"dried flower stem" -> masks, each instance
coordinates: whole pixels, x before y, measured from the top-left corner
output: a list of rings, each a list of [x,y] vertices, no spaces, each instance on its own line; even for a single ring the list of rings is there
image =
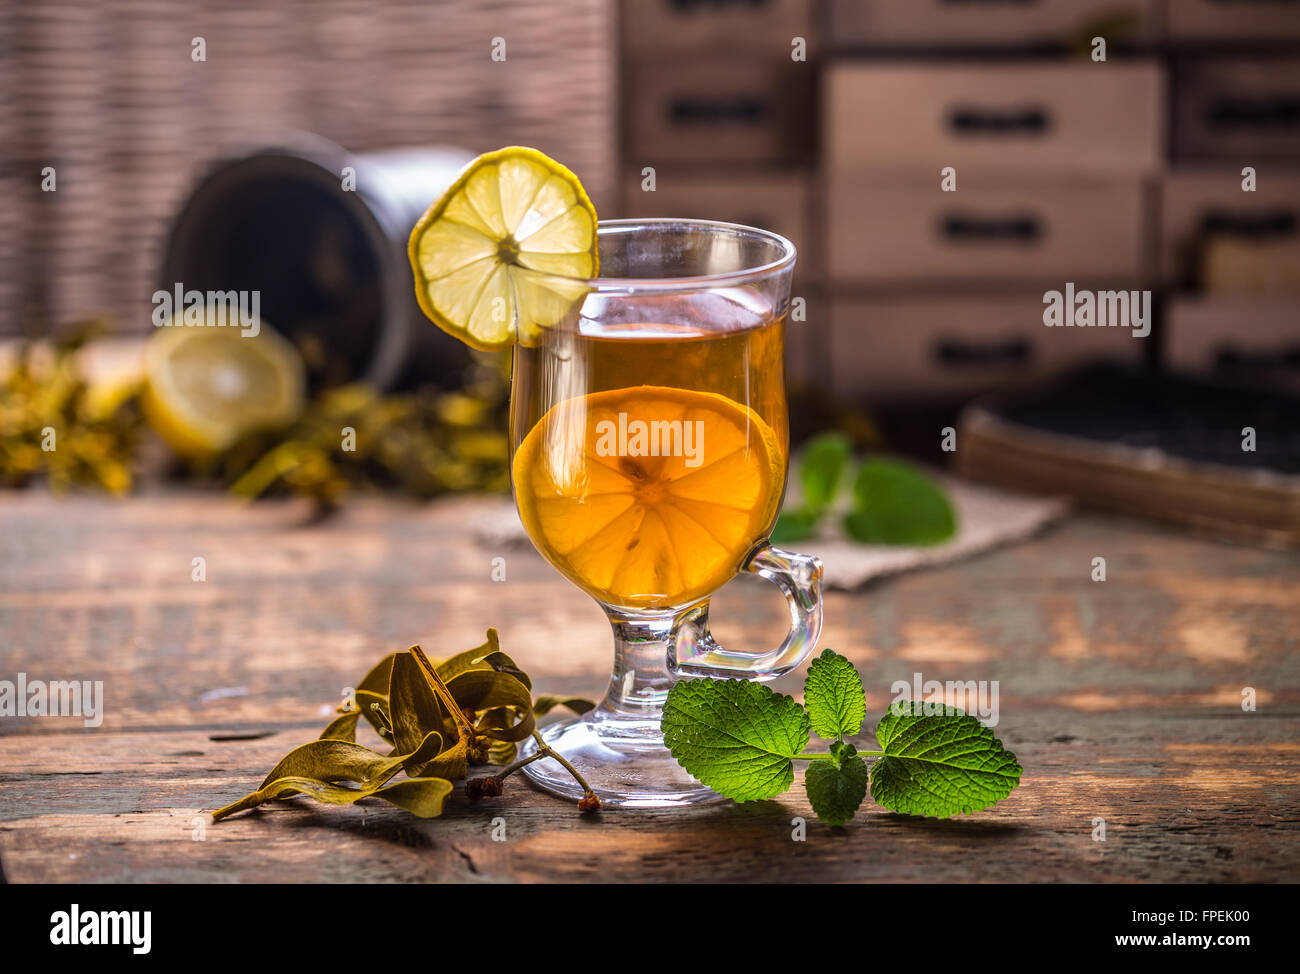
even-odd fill
[[[540,750],[529,757],[518,760],[506,767],[495,775],[498,779],[503,779],[535,761],[550,756],[550,755]]]
[[[579,804],[579,809],[584,812],[591,811],[599,811],[600,807],[599,799],[586,781],[573,765],[558,752],[551,748],[541,737],[537,731],[533,731],[532,736],[538,747],[538,755],[544,754],[558,761],[584,790],[584,795]]]
[[[459,730],[460,736],[467,744],[473,744],[475,731],[451,693],[420,646],[410,646],[410,651],[419,664],[440,702],[452,717]]]
[[[500,787],[505,778],[532,763],[543,758],[552,758],[559,762],[573,777],[584,790],[584,794],[578,805],[581,812],[599,811],[601,802],[589,785],[573,765],[551,747],[550,748],[535,730],[532,735],[538,748],[534,754],[516,761],[489,778],[493,781],[495,787],[483,784],[484,779],[474,779],[478,784],[467,784],[466,789],[472,799],[500,795]]]

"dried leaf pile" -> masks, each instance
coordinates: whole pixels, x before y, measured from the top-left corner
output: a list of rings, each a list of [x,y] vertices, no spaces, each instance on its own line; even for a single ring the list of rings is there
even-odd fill
[[[531,680],[500,648],[496,629],[488,629],[486,643],[441,661],[430,660],[419,647],[388,655],[369,671],[318,739],[292,750],[270,771],[257,790],[212,814],[216,821],[267,802],[302,795],[337,806],[372,797],[381,799],[423,818],[440,816],[445,801],[475,765],[509,765],[516,760],[518,743],[534,735],[537,717],[560,705],[581,714],[595,706],[591,701],[546,695],[533,698]],[[471,798],[501,794],[501,779],[527,761],[519,763],[466,789]],[[355,737],[363,718],[389,747],[387,753],[358,744]],[[579,808],[599,807],[590,793]],[[542,744],[545,756],[555,756]],[[400,772],[407,777],[394,782]]]
[[[323,511],[339,506],[355,488],[391,490],[422,499],[460,491],[504,492],[509,486],[508,445],[505,433],[509,366],[501,356],[478,356],[471,365],[460,388],[451,391],[429,386],[412,392],[385,395],[360,382],[325,389],[315,395],[299,418],[289,428],[248,435],[220,454],[197,461],[173,460],[168,475],[186,481],[224,486],[246,498],[279,493],[308,497]],[[139,405],[140,381],[137,375],[90,384],[79,374],[78,353],[101,329],[94,324],[75,329],[68,338],[56,342],[23,344],[10,366],[0,366],[0,487],[22,487],[43,481],[56,491],[76,487],[126,494],[141,478],[147,446],[162,447],[149,433]]]
[[[0,487],[23,487],[42,477],[55,491],[76,487],[101,489],[113,494],[124,494],[135,481],[134,463],[144,427],[136,397],[139,389],[132,383],[109,383],[92,388],[79,376],[73,358],[83,339],[78,337],[47,346],[22,345],[10,367],[0,370]]]
[[[304,414],[287,431],[251,436],[236,444],[214,464],[217,477],[237,494],[249,498],[278,491],[309,497],[323,508],[337,507],[356,486],[392,489],[423,500],[451,492],[476,491],[504,492],[509,486],[508,445],[505,432],[508,383],[504,366],[496,360],[479,362],[461,390],[445,391],[430,388],[399,395],[381,395],[364,383],[326,389],[310,402]]]

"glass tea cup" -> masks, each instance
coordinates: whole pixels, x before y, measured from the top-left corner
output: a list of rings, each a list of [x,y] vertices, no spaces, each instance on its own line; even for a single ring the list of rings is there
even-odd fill
[[[592,712],[544,728],[542,738],[574,765],[606,805],[665,806],[716,800],[719,796],[682,770],[665,746],[660,725],[665,698],[676,679],[700,676],[770,680],[800,665],[821,635],[821,567],[817,558],[786,552],[767,543],[784,494],[789,450],[782,349],[796,248],[774,233],[736,225],[692,220],[618,220],[599,223],[600,277],[579,283],[587,294],[567,319],[543,331],[538,344],[515,348],[510,411],[512,485],[521,520],[535,547],[560,573],[596,600],[612,623],[616,648],[607,695]],[[779,586],[788,601],[792,628],[780,647],[767,653],[724,650],[708,632],[709,596],[738,573],[755,573]],[[544,789],[576,799],[583,791],[556,761],[536,761],[523,770]]]

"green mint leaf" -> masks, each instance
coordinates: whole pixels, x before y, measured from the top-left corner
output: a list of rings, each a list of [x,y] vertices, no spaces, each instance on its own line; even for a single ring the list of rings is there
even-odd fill
[[[832,756],[832,763],[838,768],[846,758],[851,757],[857,753],[855,746],[849,743],[836,741],[830,744],[829,750]]]
[[[853,664],[846,658],[826,648],[819,657],[810,665],[805,684],[805,706],[810,717],[812,730],[821,738],[831,740],[859,733],[866,714],[865,694],[861,680]]]
[[[801,506],[783,509],[770,537],[775,544],[782,544],[806,540],[814,535],[817,525],[833,502],[852,456],[852,441],[847,435],[837,432],[819,434],[810,439],[800,452],[799,477],[803,496]]]
[[[817,523],[821,519],[802,508],[785,508],[781,513],[770,535],[770,542],[779,545],[806,540],[813,536]]]
[[[804,778],[809,801],[820,820],[832,826],[843,826],[852,818],[864,799],[868,788],[868,768],[862,758],[856,755],[856,750],[851,744],[832,744],[832,752],[836,754],[835,762],[814,761],[809,764]]]
[[[902,700],[891,707],[878,724],[876,735],[884,754],[871,768],[871,796],[882,807],[906,814],[943,817],[985,809],[1008,795],[1019,783],[1022,770],[1013,753],[1005,749],[990,729],[958,709]]]
[[[956,515],[947,494],[937,482],[912,466],[891,460],[875,459],[863,463],[854,485],[854,509],[844,518],[844,530],[858,542],[878,544],[930,545],[948,540],[956,533]]]
[[[809,741],[809,719],[801,706],[791,698],[752,681],[702,678],[677,682],[667,695],[662,722],[665,743],[679,764],[703,784],[736,801],[767,799],[788,790],[793,782],[792,756],[801,753]]]
[[[818,517],[830,507],[839,488],[840,482],[852,456],[852,443],[847,435],[837,432],[819,434],[807,441],[802,450],[799,477],[802,490],[804,507],[814,518]]]

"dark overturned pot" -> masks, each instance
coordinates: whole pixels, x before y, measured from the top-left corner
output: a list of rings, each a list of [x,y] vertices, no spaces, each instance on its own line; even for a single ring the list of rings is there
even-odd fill
[[[292,135],[271,145],[259,145],[224,154],[206,167],[170,227],[161,264],[159,285],[162,289],[259,291],[262,321],[294,341],[304,354],[314,386],[363,379],[383,391],[428,381],[453,382],[468,360],[466,349],[427,320],[415,300],[407,250],[408,235],[416,220],[474,156],[470,151],[449,147],[420,147],[353,155],[330,141],[309,135]],[[346,172],[355,173],[354,189],[344,189]]]

